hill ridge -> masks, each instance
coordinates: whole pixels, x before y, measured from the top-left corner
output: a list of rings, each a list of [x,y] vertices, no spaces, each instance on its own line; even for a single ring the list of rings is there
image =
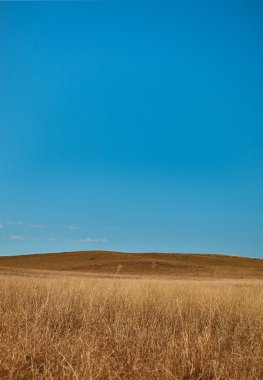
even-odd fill
[[[114,274],[118,270],[119,273],[127,275],[164,275],[185,277],[230,277],[237,278],[252,277],[263,278],[263,260],[258,258],[251,258],[219,254],[195,253],[169,253],[147,252],[138,253],[114,251],[91,250],[87,251],[69,251],[54,253],[41,253],[13,256],[4,256],[0,257],[0,270],[4,270],[5,268],[28,269],[84,272],[106,274]]]

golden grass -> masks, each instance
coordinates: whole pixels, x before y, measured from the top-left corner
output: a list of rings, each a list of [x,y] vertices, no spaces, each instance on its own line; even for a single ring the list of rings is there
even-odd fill
[[[143,379],[147,380],[166,379],[225,379],[250,380],[263,378],[263,282],[259,280],[237,280],[143,279],[102,279],[74,276],[24,277],[17,275],[1,275],[0,283],[0,379],[60,379]]]

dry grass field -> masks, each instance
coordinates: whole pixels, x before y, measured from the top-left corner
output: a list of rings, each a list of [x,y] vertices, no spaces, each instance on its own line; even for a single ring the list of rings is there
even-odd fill
[[[111,278],[97,278],[89,274],[58,272],[53,271],[47,272],[38,270],[33,273],[2,272],[0,278],[0,379],[24,380],[35,379],[80,379],[137,379],[154,380],[161,379],[196,380],[229,379],[244,380],[263,379],[263,281],[259,279],[178,278],[162,277],[158,278],[125,276],[121,277],[118,273]]]

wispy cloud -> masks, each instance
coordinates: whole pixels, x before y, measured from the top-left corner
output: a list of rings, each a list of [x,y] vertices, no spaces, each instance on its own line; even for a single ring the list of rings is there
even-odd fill
[[[79,230],[82,228],[80,227],[75,225],[72,225],[68,226],[68,229],[71,230]]]
[[[22,235],[11,235],[9,238],[9,240],[14,241],[20,241],[25,240],[25,237]]]
[[[7,225],[25,225],[25,222],[23,221],[8,221],[3,224]]]
[[[76,242],[83,243],[99,242],[106,242],[106,239],[104,238],[98,239],[100,238],[94,238],[86,237],[88,238],[84,238],[82,239],[76,240]]]
[[[58,242],[62,242],[79,243],[93,243],[106,242],[106,239],[104,238],[94,238],[88,237],[76,239],[65,238],[61,237],[54,237],[50,236],[52,237],[47,237],[42,239],[50,242],[54,242],[54,241]]]
[[[13,226],[11,225],[19,226],[23,226],[31,228],[43,228],[44,226],[43,224],[33,223],[27,223],[23,221],[9,221],[1,223],[2,227],[7,226]]]
[[[97,243],[101,243],[106,242],[106,238],[96,238],[88,236],[80,237],[74,236],[75,234],[69,234],[68,232],[69,236],[57,236],[53,227],[50,231],[50,235],[46,235],[36,234],[36,237],[32,230],[32,235],[30,234],[29,229],[35,230],[43,228],[48,226],[37,223],[30,223],[23,221],[9,221],[5,222],[0,222],[0,229],[7,228],[7,231],[10,228],[9,234],[1,238],[7,239],[10,241],[25,241],[23,240],[31,241],[54,242],[60,243],[64,242],[80,244]],[[71,224],[66,227],[68,231],[78,231],[82,229],[81,226]]]
[[[25,224],[28,226],[32,228],[42,228],[45,226],[41,224]]]

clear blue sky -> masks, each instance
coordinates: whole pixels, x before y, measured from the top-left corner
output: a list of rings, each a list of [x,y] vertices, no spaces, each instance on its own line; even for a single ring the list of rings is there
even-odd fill
[[[0,255],[37,252],[98,249],[136,251],[199,252],[226,253],[263,258],[263,42],[262,4],[258,1],[216,1],[60,2],[0,2]]]

